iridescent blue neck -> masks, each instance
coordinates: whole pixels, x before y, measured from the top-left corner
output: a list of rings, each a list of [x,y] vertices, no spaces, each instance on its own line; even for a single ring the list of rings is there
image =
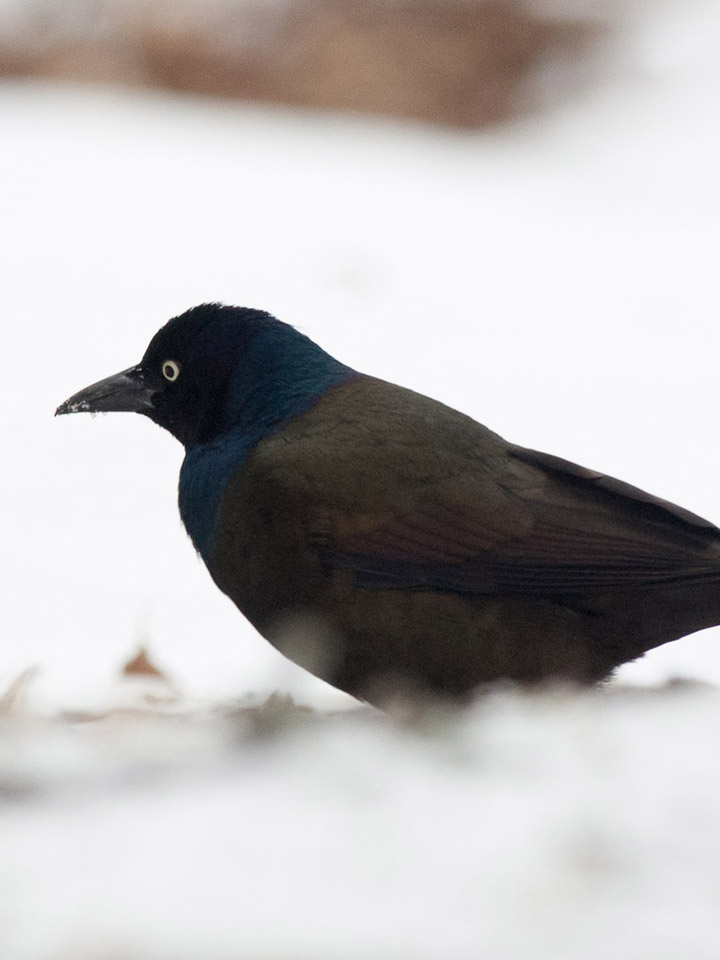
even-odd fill
[[[268,432],[274,431],[297,415],[308,410],[332,387],[348,381],[358,375],[353,369],[339,362],[311,340],[288,325],[276,322],[264,327],[248,346],[245,353],[236,365],[228,385],[220,418],[222,424],[233,431],[240,430],[244,436],[254,436],[259,439]]]
[[[181,516],[195,546],[207,564],[212,550],[219,501],[232,476],[242,465],[252,450],[266,437],[280,430],[293,418],[308,411],[331,389],[359,376],[356,371],[340,363],[303,335],[283,324],[269,325],[253,341],[235,366],[223,400],[215,415],[213,436],[206,441],[188,446],[180,474],[179,503]]]

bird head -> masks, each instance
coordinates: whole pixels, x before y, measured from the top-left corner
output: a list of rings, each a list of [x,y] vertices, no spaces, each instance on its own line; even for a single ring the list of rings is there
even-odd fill
[[[83,412],[133,412],[143,414],[173,434],[185,446],[209,441],[239,427],[269,426],[307,406],[308,397],[321,395],[327,387],[353,373],[302,334],[263,310],[203,303],[172,319],[153,336],[140,363],[75,393],[57,408],[56,415]]]

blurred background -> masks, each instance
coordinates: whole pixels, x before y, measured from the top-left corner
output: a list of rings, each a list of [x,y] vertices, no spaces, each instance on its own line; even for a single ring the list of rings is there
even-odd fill
[[[267,308],[355,367],[432,395],[472,415],[509,439],[602,470],[720,522],[720,451],[717,437],[720,6],[701,0],[0,0],[0,254],[3,300],[3,375],[0,379],[3,599],[0,610],[0,793],[6,824],[0,858],[0,948],[9,960],[82,958],[341,957],[702,958],[716,958],[720,782],[712,742],[718,714],[714,692],[686,695],[671,678],[720,684],[720,630],[707,631],[651,653],[600,694],[530,698],[499,692],[468,718],[409,732],[356,709],[308,730],[277,702],[252,721],[244,710],[276,691],[312,707],[339,710],[358,706],[276,655],[213,586],[181,526],[175,501],[182,448],[141,416],[52,418],[53,411],[71,392],[137,361],[159,325],[196,303],[213,300]]]
[[[4,1],[0,69],[6,75],[172,90],[240,100],[387,115],[476,129],[516,117],[519,113],[562,102],[597,79],[608,39],[639,12],[637,5],[579,0],[526,2],[519,0],[367,0],[361,3],[339,0],[86,0],[62,4],[38,0]]]

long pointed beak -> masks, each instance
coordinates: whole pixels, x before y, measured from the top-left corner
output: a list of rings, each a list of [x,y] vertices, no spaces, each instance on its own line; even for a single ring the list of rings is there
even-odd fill
[[[148,413],[153,410],[152,397],[157,388],[149,384],[141,367],[135,366],[89,386],[70,397],[57,408],[55,415],[60,415],[83,412],[125,412]]]

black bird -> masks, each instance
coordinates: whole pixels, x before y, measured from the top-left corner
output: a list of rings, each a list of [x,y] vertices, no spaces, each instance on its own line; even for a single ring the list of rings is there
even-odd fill
[[[259,310],[206,303],[171,320],[155,335],[138,365],[78,392],[56,412],[132,411],[143,414],[171,432],[186,447],[178,492],[182,520],[217,585],[272,644],[299,664],[351,695],[377,703],[401,691],[463,696],[481,684],[503,678],[529,682],[555,678],[592,683],[653,647],[720,622],[720,530],[708,521],[624,483],[553,456],[515,446],[472,419],[436,401],[346,367],[292,327]]]

